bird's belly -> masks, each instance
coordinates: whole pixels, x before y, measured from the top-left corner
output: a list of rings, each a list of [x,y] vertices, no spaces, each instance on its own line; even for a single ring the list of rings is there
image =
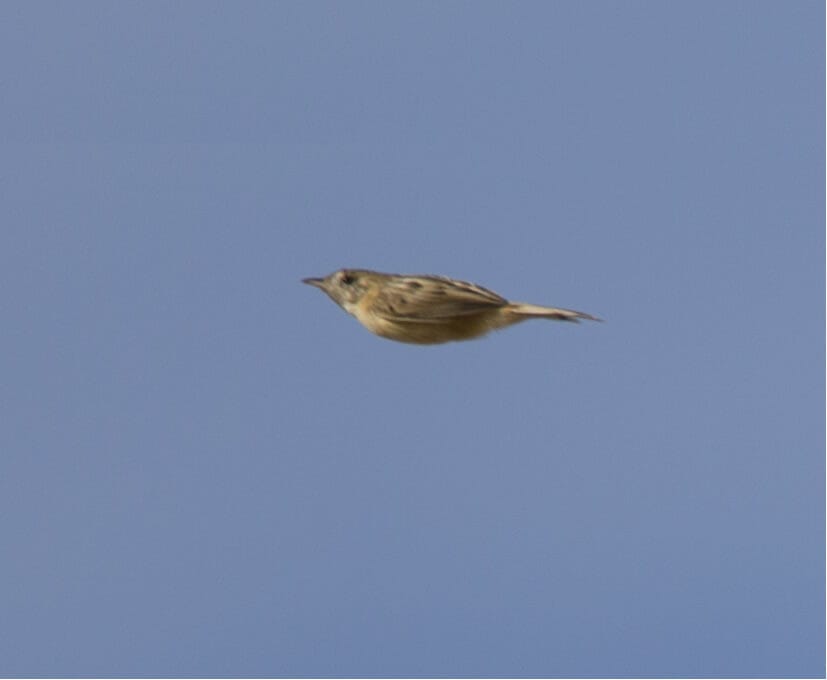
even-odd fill
[[[361,323],[373,333],[385,338],[402,342],[416,344],[438,344],[447,342],[467,340],[479,337],[496,328],[501,327],[490,316],[482,315],[468,315],[436,320],[425,321],[390,319],[372,315],[365,318],[358,318]]]

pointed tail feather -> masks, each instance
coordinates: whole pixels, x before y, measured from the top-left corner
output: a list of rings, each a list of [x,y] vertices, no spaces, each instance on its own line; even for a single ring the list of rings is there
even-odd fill
[[[581,319],[596,321],[602,321],[602,319],[583,312],[559,308],[546,307],[542,306],[522,303],[509,303],[509,310],[513,313],[519,316],[545,318],[564,321],[577,322]]]

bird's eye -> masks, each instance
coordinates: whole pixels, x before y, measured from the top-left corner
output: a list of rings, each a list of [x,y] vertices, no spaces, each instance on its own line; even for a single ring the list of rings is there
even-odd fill
[[[341,277],[341,283],[344,285],[350,285],[355,281],[355,277],[350,274],[345,273]]]

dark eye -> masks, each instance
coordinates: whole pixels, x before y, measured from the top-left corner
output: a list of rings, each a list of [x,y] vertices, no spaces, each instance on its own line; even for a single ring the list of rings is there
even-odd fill
[[[341,283],[344,285],[350,285],[355,281],[355,277],[350,274],[346,273],[344,273],[341,277]]]

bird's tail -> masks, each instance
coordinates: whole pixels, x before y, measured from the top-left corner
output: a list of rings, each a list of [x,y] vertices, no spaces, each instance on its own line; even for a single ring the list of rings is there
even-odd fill
[[[583,312],[559,308],[548,307],[523,303],[510,303],[508,307],[510,312],[515,315],[521,317],[527,317],[545,318],[564,321],[577,322],[581,319],[596,321],[602,321],[602,319]]]

